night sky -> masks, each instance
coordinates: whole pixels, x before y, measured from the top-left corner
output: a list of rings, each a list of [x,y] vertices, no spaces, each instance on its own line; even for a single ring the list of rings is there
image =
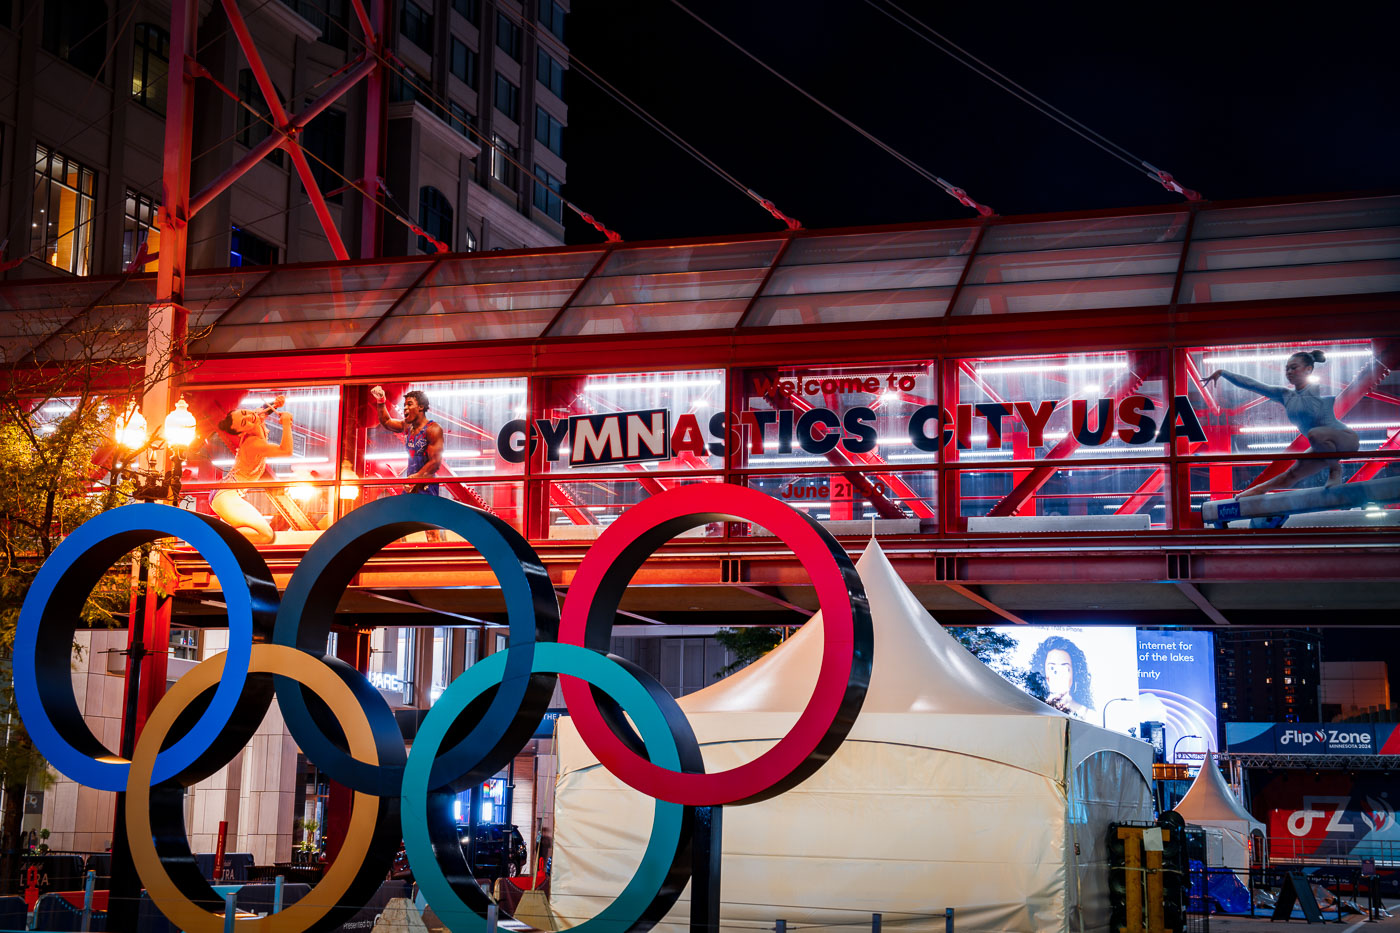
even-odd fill
[[[900,6],[1058,107],[1214,200],[1400,187],[1400,5],[1340,3],[1302,8],[1254,3],[1139,5],[1108,4],[934,3],[899,0]],[[1180,199],[961,66],[860,0],[684,0],[690,9],[841,113],[1003,215],[1170,203]],[[667,0],[575,0],[567,27],[571,53],[738,178],[811,228],[967,218],[971,212],[766,73]],[[575,71],[568,75],[567,196],[631,241],[782,229],[760,207],[620,107]],[[593,242],[598,236],[570,215],[569,242]]]
[[[1400,4],[1346,3],[1301,7],[1252,3],[1172,4],[926,3],[898,0],[900,6],[1034,92],[1207,197],[1218,200],[1400,189]],[[1181,199],[951,60],[861,0],[683,0],[689,8],[808,91],[915,161],[1005,215],[1172,203]],[[667,0],[574,0],[567,36],[572,54],[729,172],[811,228],[969,218],[974,214],[749,61]],[[734,188],[623,109],[576,71],[568,75],[567,196],[630,241],[782,230],[781,226]],[[1390,655],[1393,690],[1400,697],[1400,652],[1393,629],[1365,634],[1334,629],[1323,658],[1343,661]],[[569,243],[597,242],[599,236],[566,210]]]

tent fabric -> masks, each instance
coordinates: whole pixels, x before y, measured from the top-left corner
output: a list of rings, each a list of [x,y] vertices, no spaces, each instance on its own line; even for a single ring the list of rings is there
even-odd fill
[[[1209,754],[1186,794],[1174,809],[1189,824],[1220,829],[1222,833],[1221,862],[1211,867],[1248,868],[1250,864],[1250,839],[1255,832],[1263,836],[1266,832],[1265,825],[1250,814],[1235,798],[1216,763],[1214,756]]]
[[[865,704],[846,742],[818,772],[792,791],[762,803],[724,809],[721,923],[734,931],[787,922],[868,925],[871,912],[915,930],[943,930],[943,908],[954,907],[960,930],[1065,931],[1087,929],[1085,921],[1107,915],[1106,873],[1097,878],[1108,821],[1150,818],[1150,746],[1067,716],[1023,693],[975,659],[924,610],[873,541],[857,565],[869,598],[875,634],[873,673]],[[635,870],[649,832],[651,803],[600,767],[566,717],[560,720],[551,908],[566,927],[593,916],[620,891]],[[707,771],[721,770],[751,760],[777,742],[797,719],[814,683],[822,646],[820,613],[772,653],[737,674],[679,701],[699,738]],[[688,904],[684,896],[661,926],[679,932],[686,927]]]

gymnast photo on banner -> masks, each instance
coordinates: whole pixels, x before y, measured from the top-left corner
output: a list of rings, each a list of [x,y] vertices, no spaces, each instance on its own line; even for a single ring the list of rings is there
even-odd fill
[[[1321,394],[1314,375],[1315,367],[1327,361],[1323,350],[1304,350],[1291,354],[1284,367],[1285,386],[1271,386],[1249,377],[1223,369],[1218,369],[1206,376],[1202,383],[1209,385],[1220,379],[1282,405],[1287,418],[1307,439],[1312,451],[1338,454],[1337,459],[1298,459],[1279,475],[1255,483],[1238,494],[1240,499],[1294,486],[1300,481],[1326,468],[1328,473],[1325,485],[1331,487],[1343,483],[1341,454],[1357,451],[1361,445],[1358,434],[1338,419],[1334,411],[1335,397]]]

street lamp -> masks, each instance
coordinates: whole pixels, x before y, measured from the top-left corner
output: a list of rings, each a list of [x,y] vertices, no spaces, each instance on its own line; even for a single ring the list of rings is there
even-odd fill
[[[1190,738],[1201,739],[1202,737],[1198,735],[1192,734],[1190,735],[1183,735],[1176,740],[1173,745],[1171,759],[1173,764],[1177,762],[1176,751],[1181,741]]]
[[[147,421],[133,401],[125,414],[119,417],[114,426],[114,440],[127,457],[133,458],[144,449],[147,456],[146,469],[133,469],[125,466],[126,457],[119,455],[113,473],[115,479],[129,478],[136,482],[132,497],[142,501],[178,501],[180,496],[183,459],[195,439],[196,421],[188,409],[188,404],[182,397],[165,418],[160,432],[164,439],[147,436]],[[168,450],[171,460],[164,471],[157,468],[156,451],[163,446]]]
[[[1105,702],[1102,710],[1101,721],[1102,727],[1107,728],[1106,723],[1108,707],[1114,702],[1123,701],[1129,701],[1136,700],[1136,697],[1124,696],[1111,699]]]

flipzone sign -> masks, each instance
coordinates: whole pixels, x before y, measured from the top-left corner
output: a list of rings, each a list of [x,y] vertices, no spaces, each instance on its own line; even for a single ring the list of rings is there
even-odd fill
[[[726,456],[729,443],[747,444],[750,453],[827,454],[838,448],[850,454],[870,454],[882,440],[876,427],[879,415],[869,406],[853,406],[840,412],[826,407],[713,413],[703,429],[695,413],[686,412],[672,420],[666,408],[510,421],[497,434],[497,452],[505,462],[522,463],[526,457],[526,437],[532,452],[543,439],[546,459],[582,466],[663,461],[688,452],[696,456]],[[1024,425],[1030,448],[1044,446],[1047,423],[1064,403],[1048,400],[1035,403],[1016,401],[945,406],[929,404],[913,409],[905,424],[906,441],[919,451],[936,452],[954,443],[959,450],[973,449],[973,426],[985,428],[983,449],[1000,449],[1014,422]],[[1174,425],[1176,437],[1204,443],[1205,432],[1187,396],[1177,396],[1158,418],[1158,403],[1143,394],[1116,399],[1070,399],[1070,434],[1084,447],[1101,446],[1116,438],[1129,445],[1162,444],[1170,439]],[[863,390],[861,380],[850,380]]]
[[[1400,731],[1390,724],[1348,723],[1226,723],[1226,743],[1230,752],[1243,753],[1302,754],[1311,755],[1355,755],[1396,754],[1400,749],[1391,746],[1400,746]]]

